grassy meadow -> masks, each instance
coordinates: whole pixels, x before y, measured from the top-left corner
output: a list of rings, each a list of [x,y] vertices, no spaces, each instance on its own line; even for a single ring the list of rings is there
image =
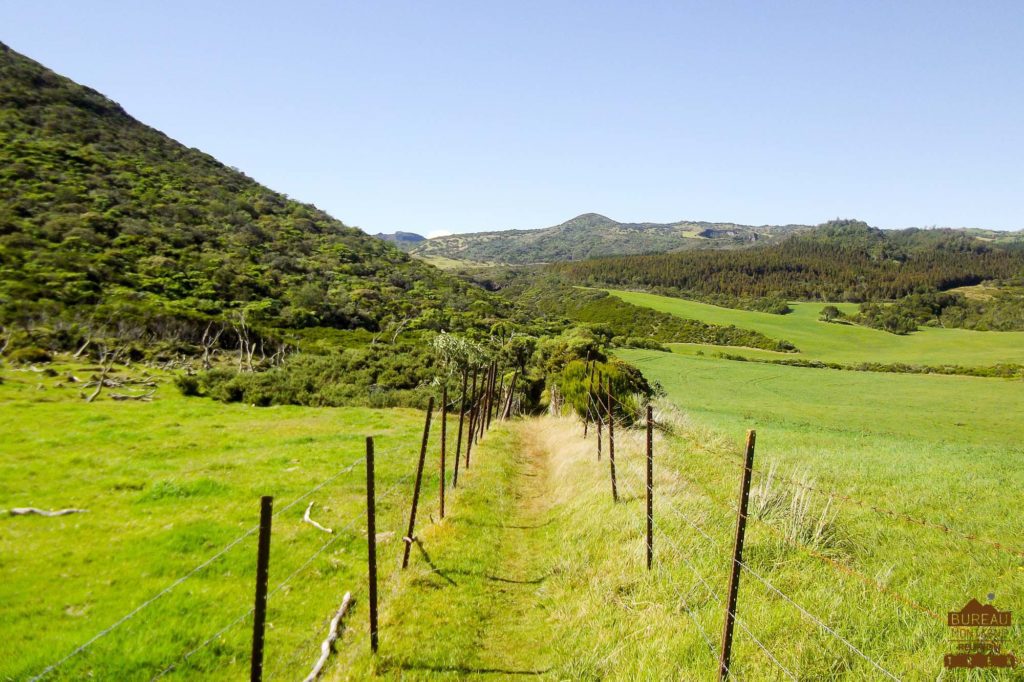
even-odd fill
[[[266,666],[270,678],[296,667],[309,669],[324,633],[324,626],[346,590],[363,595],[366,577],[364,437],[376,436],[379,528],[383,534],[381,572],[389,576],[396,564],[423,422],[423,413],[411,410],[323,409],[293,407],[260,408],[181,397],[170,383],[161,384],[154,403],[115,402],[103,397],[86,405],[74,387],[57,388],[69,371],[87,377],[81,367],[56,365],[56,378],[28,371],[4,371],[0,388],[0,507],[83,508],[89,512],[54,518],[0,516],[0,618],[0,679],[21,680],[37,674],[258,524],[260,495],[276,496],[271,558],[269,603]],[[247,672],[252,619],[244,617],[185,663],[181,657],[252,607],[256,536],[252,533],[215,561],[45,678],[147,680],[171,664],[178,664],[168,677],[237,679]],[[436,463],[426,476],[422,524],[437,505]],[[337,533],[329,536],[300,521],[310,500],[316,503],[310,516]],[[322,488],[286,509],[308,490],[338,474]],[[317,550],[321,552],[308,566],[302,566]]]
[[[1019,413],[1021,396],[1002,380],[845,372],[772,366],[645,351],[621,351],[665,386],[683,410],[665,404],[655,415],[669,430],[655,434],[655,563],[650,573],[644,568],[644,432],[619,429],[616,444],[619,502],[612,501],[606,440],[600,462],[594,430],[586,440],[575,419],[544,417],[497,424],[474,450],[473,466],[450,496],[446,520],[437,517],[436,418],[410,569],[397,570],[423,413],[410,410],[259,408],[181,397],[165,383],[153,403],[81,402],[76,389],[55,387],[69,367],[53,378],[30,372],[4,371],[0,506],[85,507],[90,513],[53,518],[0,518],[0,634],[14,655],[0,656],[0,679],[26,679],[92,637],[254,526],[259,494],[276,495],[265,678],[302,680],[315,660],[325,627],[343,592],[351,590],[356,600],[324,679],[714,679],[723,612],[744,427],[758,427],[758,471],[778,465],[774,484],[755,479],[752,508],[765,510],[748,528],[747,566],[830,626],[878,665],[904,679],[936,679],[949,643],[941,615],[991,591],[1002,606],[1024,602],[1024,562],[1016,556],[815,497],[798,516],[786,511],[795,492],[781,477],[809,471],[816,483],[991,539],[1014,542],[1024,529],[1010,510],[1021,505],[1020,451],[1007,448],[1022,427],[986,408],[979,422],[951,406],[954,394],[969,404]],[[146,680],[175,663],[171,678],[238,679],[248,666],[255,536],[249,537],[46,678]],[[783,680],[780,666],[800,679],[879,680],[878,668],[823,631],[745,570],[732,668],[738,680]],[[363,469],[358,465],[304,499],[301,495],[362,457],[364,434],[378,435],[381,650],[373,657],[367,644]],[[821,537],[782,540],[792,526],[814,530],[821,517],[827,519]],[[328,536],[299,521],[308,501],[316,501],[312,517],[337,532]],[[885,402],[913,400],[900,415]],[[185,662],[182,656],[230,625]],[[879,381],[873,400],[863,380]],[[865,575],[870,586],[843,571]]]
[[[818,318],[825,303],[790,303],[794,311],[786,315],[779,315],[720,307],[688,300],[639,292],[608,290],[612,294],[629,303],[684,317],[722,325],[731,325],[760,332],[772,338],[790,341],[800,350],[799,354],[783,354],[751,349],[729,349],[729,352],[753,358],[801,357],[806,359],[847,364],[866,362],[929,365],[955,364],[965,366],[990,366],[1002,363],[1024,364],[1024,332],[979,332],[961,329],[923,328],[909,335],[901,336],[857,325],[820,322]],[[686,344],[674,346],[683,353],[720,352],[722,347]],[[856,312],[856,304],[834,304],[843,312]]]

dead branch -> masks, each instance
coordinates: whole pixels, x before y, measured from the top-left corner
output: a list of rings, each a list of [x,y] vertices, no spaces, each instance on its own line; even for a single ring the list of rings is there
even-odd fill
[[[329,628],[328,636],[321,645],[321,654],[313,669],[305,679],[304,682],[314,682],[322,672],[337,639],[340,623],[348,609],[352,601],[350,592],[346,592],[339,608],[332,619]]]
[[[333,530],[325,527],[315,521],[311,519],[310,514],[311,510],[315,503],[316,502],[310,502],[305,512],[303,517],[303,521],[324,532],[331,534],[333,533]]]
[[[74,353],[72,357],[76,359],[80,358],[81,356],[90,344],[92,339],[87,338],[81,347]]]
[[[212,366],[211,360],[213,355],[216,351],[214,347],[218,342],[220,337],[224,331],[224,327],[219,327],[214,335],[212,332],[213,322],[210,321],[203,333],[201,344],[203,351],[202,361],[204,370],[209,370]]]
[[[107,375],[112,368],[114,363],[120,354],[120,348],[113,351],[104,351],[101,356],[102,369],[101,374],[97,382],[95,392],[90,395],[86,400],[87,404],[93,402],[99,395],[103,388]]]
[[[155,389],[146,393],[138,395],[133,395],[118,393],[110,393],[110,399],[117,401],[132,401],[151,402],[155,393]]]
[[[24,508],[12,508],[6,512],[12,516],[38,515],[46,517],[55,517],[79,513],[88,513],[87,509],[70,508],[52,511],[39,509],[32,507]]]

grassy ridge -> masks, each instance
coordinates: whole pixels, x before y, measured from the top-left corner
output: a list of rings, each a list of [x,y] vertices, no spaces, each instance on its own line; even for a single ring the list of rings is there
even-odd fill
[[[608,290],[614,295],[629,303],[691,319],[754,330],[772,338],[781,338],[792,342],[801,352],[797,355],[808,359],[846,363],[871,362],[920,364],[925,365],[956,364],[970,366],[989,366],[1001,363],[1024,363],[1024,332],[979,332],[967,330],[926,328],[904,337],[860,326],[819,322],[822,303],[792,303],[793,312],[783,316],[724,308],[681,299],[638,292]],[[852,304],[838,304],[839,309],[854,313],[857,307]],[[752,353],[751,357],[783,357],[776,354]]]

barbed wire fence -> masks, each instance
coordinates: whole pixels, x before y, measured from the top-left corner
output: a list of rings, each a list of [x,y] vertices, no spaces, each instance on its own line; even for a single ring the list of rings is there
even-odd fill
[[[690,558],[695,552],[681,547],[668,519],[680,520],[700,543],[695,551],[714,556],[724,555],[730,548],[721,540],[716,539],[679,507],[671,505],[655,505],[657,519],[650,511],[646,515],[661,549],[655,553],[654,568],[662,579],[670,579],[672,571],[665,571],[669,562],[680,562],[695,578],[694,588],[702,588],[708,599],[722,607],[725,620],[733,620],[740,630],[777,670],[777,674],[789,679],[799,679],[799,671],[759,638],[752,625],[739,616],[739,608],[730,605]],[[762,480],[773,475],[774,471],[765,472],[752,468],[752,444],[750,461],[744,465],[746,475],[738,506],[725,502],[693,478],[672,467],[671,475],[690,486],[718,510],[714,518],[734,520],[739,528],[750,520],[807,557],[829,567],[839,576],[854,578],[870,589],[931,620],[945,623],[944,616],[891,587],[789,535],[765,518],[748,514],[743,500],[750,495],[750,478]],[[742,558],[742,539],[738,539],[731,561],[723,562],[731,571],[748,577],[764,588],[766,594],[792,609],[799,619],[806,622],[864,664],[873,676],[882,679],[900,679],[896,674],[842,631],[843,627],[820,616]],[[803,490],[865,509],[887,519],[926,528],[1012,556],[1023,557],[1024,552],[1012,544],[961,531],[948,525],[884,507],[826,487],[791,477],[783,477],[796,491]],[[587,423],[613,425],[624,432],[635,427],[640,420],[635,407],[611,395],[604,399],[588,389],[584,411],[578,414],[586,431]],[[710,653],[719,657],[719,679],[738,677],[729,665],[727,648],[731,645],[725,634],[718,648],[693,605],[693,588],[686,592],[671,584],[677,603]],[[626,468],[619,462],[618,484],[625,501],[639,499]],[[730,456],[743,461],[739,453],[729,452]],[[618,415],[612,410],[613,405],[621,411]],[[599,375],[595,385],[602,385]]]

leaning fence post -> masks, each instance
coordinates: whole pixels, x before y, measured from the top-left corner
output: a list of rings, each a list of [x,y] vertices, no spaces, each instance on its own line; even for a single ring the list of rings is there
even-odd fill
[[[609,458],[612,490],[614,503],[618,501],[616,475],[614,443],[614,422],[611,383],[610,377],[606,380],[607,397],[606,412],[608,424]]]
[[[378,649],[378,610],[376,544],[375,499],[374,446],[373,437],[366,437],[366,470],[368,560],[369,611],[370,639],[371,649],[375,654]]]
[[[457,487],[458,476],[461,453],[462,442],[464,422],[466,414],[466,394],[468,375],[468,366],[463,369],[461,394],[460,397],[460,410],[456,452],[452,488]]]
[[[414,533],[417,508],[421,485],[426,452],[429,438],[430,424],[434,402],[433,395],[429,399],[418,464],[408,528],[408,532],[404,539],[405,545],[402,564],[403,569],[408,566],[412,545],[414,541]]]
[[[646,466],[647,510],[647,567],[649,571],[652,567],[653,559],[653,412],[652,405],[647,405],[646,432]]]
[[[265,629],[269,568],[269,562],[272,518],[273,512],[273,496],[262,496],[261,501],[258,543],[257,566],[250,676],[251,682],[260,682],[262,678]]]
[[[749,496],[756,437],[755,430],[749,430],[747,434],[745,460],[741,483],[734,548],[728,597],[726,604],[726,610],[719,670],[719,681],[724,680],[728,677],[739,584]]]
[[[447,411],[448,400],[447,382],[442,387],[441,433],[440,440],[440,460],[439,493],[439,512],[440,520],[444,518],[445,512],[446,456]]]

